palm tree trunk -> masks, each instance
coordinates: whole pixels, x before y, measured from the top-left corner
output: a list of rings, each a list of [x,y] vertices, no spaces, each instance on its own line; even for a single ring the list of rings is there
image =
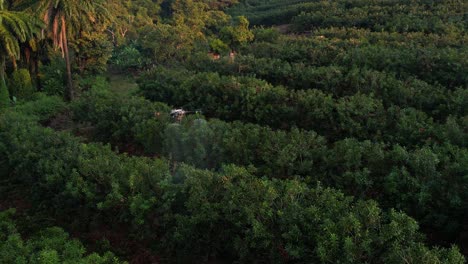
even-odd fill
[[[9,92],[6,84],[5,69],[5,61],[6,61],[4,57],[1,57],[0,60],[0,109],[5,108],[9,106],[10,102]]]
[[[0,83],[1,85],[5,85],[6,87],[6,79],[5,75],[6,75],[5,71],[6,67],[6,62],[5,58],[1,58],[0,61],[0,79],[1,83]]]
[[[66,92],[65,97],[66,100],[71,101],[74,99],[74,93],[72,76],[70,59],[68,45],[68,41],[66,32],[65,28],[62,32],[63,48],[66,65],[67,75],[67,88]]]
[[[38,73],[38,59],[37,54],[35,54],[31,56],[31,60],[29,64],[29,69],[33,85],[37,91],[40,91],[41,89],[40,81]]]

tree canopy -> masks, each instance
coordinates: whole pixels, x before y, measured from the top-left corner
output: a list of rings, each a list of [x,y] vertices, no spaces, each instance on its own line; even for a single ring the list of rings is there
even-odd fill
[[[131,0],[0,0],[0,263],[418,263],[466,264],[468,237],[468,63],[466,5],[463,1],[397,0]]]

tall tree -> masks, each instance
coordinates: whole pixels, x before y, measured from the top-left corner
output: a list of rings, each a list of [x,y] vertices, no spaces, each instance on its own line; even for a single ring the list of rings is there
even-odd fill
[[[8,88],[7,90],[5,71],[7,59],[11,59],[14,65],[16,65],[16,61],[20,56],[21,53],[20,44],[29,41],[34,38],[34,35],[40,31],[42,24],[39,20],[23,12],[9,11],[4,8],[4,0],[0,0],[0,108],[4,107],[8,105],[9,99]]]
[[[60,49],[65,60],[67,73],[67,88],[65,94],[67,100],[72,100],[74,97],[74,90],[68,40],[81,32],[88,29],[93,25],[102,20],[102,18],[107,17],[107,13],[102,0],[39,0],[36,8],[40,13],[47,27],[48,32],[52,40],[55,47]]]

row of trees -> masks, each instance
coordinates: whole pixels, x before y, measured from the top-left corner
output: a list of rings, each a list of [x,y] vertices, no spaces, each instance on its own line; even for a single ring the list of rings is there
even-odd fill
[[[265,125],[278,129],[288,129],[295,127],[310,130],[314,130],[332,140],[352,137],[398,143],[409,146],[437,142],[432,132],[434,127],[440,127],[442,131],[447,128],[445,123],[450,115],[452,120],[458,120],[459,126],[463,127],[466,104],[461,100],[467,91],[462,89],[456,91],[431,109],[435,112],[443,113],[438,121],[431,117],[432,112],[425,113],[412,107],[406,107],[404,102],[398,107],[398,102],[390,102],[388,106],[383,105],[383,100],[376,96],[382,95],[386,96],[386,100],[395,98],[399,100],[401,96],[387,97],[390,93],[399,93],[391,87],[381,95],[377,90],[371,91],[366,95],[359,91],[351,95],[335,98],[331,95],[316,89],[298,90],[289,90],[280,86],[272,86],[264,81],[255,78],[245,77],[222,76],[216,73],[206,72],[195,73],[184,70],[174,70],[158,68],[143,74],[139,81],[141,93],[150,100],[166,102],[171,105],[194,110],[203,109],[205,115],[230,121],[237,120]],[[413,89],[418,88],[413,85]]]
[[[429,262],[463,263],[463,258],[455,247],[448,249],[430,248],[424,245],[415,218],[435,244],[448,246],[452,243],[464,244],[467,194],[467,76],[465,24],[459,19],[463,4],[450,8],[454,1],[436,3],[408,0],[370,0],[326,2],[244,0],[253,5],[256,13],[275,14],[279,24],[295,16],[295,27],[303,26],[302,30],[319,27],[307,36],[281,36],[273,29],[249,29],[249,21],[243,17],[232,19],[222,11],[236,1],[182,0],[38,1],[4,1],[1,34],[13,33],[5,45],[18,54],[11,61],[5,56],[4,79],[10,87],[10,96],[3,90],[4,106],[14,95],[37,100],[2,111],[0,117],[0,199],[18,191],[30,207],[30,219],[38,226],[42,215],[49,215],[49,221],[76,234],[108,232],[125,242],[109,241],[120,255],[128,257],[133,251],[143,252],[147,261],[204,262],[210,261],[275,263],[290,262],[310,263],[323,262],[372,263]],[[140,97],[130,95],[118,96],[106,91],[104,78],[87,78],[105,72],[110,55],[112,64],[122,72],[135,74],[149,67],[138,79]],[[50,121],[51,116],[64,111],[71,114],[80,139],[41,127],[38,123],[54,126],[66,116]],[[175,123],[169,116],[170,106],[202,111],[204,115],[224,120],[205,119],[199,115]],[[92,90],[66,106],[59,98],[32,94],[37,88],[72,99],[79,88]],[[63,257],[60,249],[51,249],[50,258]],[[26,254],[35,256],[36,252],[25,247]],[[110,143],[83,144],[83,140]],[[237,51],[229,58],[221,58],[230,51]],[[115,148],[123,149],[127,154],[116,154]],[[322,8],[329,8],[328,16],[322,13]],[[427,23],[406,25],[415,21]],[[53,47],[61,53],[49,52]]]
[[[348,0],[331,3],[324,1],[310,4],[299,14],[292,19],[292,23],[295,30],[300,32],[306,30],[322,27],[336,26],[368,28],[374,31],[403,32],[417,32],[447,34],[457,34],[463,31],[467,26],[464,20],[463,3],[458,1],[435,2],[429,3],[414,1],[349,1]]]
[[[460,202],[465,191],[463,179],[464,170],[444,172],[438,169],[465,166],[466,148],[467,79],[463,73],[468,70],[462,4],[448,10],[454,2],[392,1],[340,1],[331,3],[326,1],[248,1],[230,10],[232,15],[252,9],[254,23],[273,24],[287,23],[294,17],[291,29],[297,32],[312,30],[301,36],[295,35],[281,36],[273,29],[254,28],[255,42],[242,46],[235,58],[213,59],[202,53],[190,57],[174,70],[159,68],[143,73],[138,81],[141,95],[150,100],[189,110],[202,110],[204,115],[228,121],[238,120],[255,125],[217,121],[189,120],[185,123],[164,126],[162,121],[148,130],[163,132],[140,134],[132,130],[135,141],[155,148],[153,153],[203,168],[219,169],[220,164],[229,163],[256,168],[255,175],[284,178],[299,176],[311,185],[318,181],[343,190],[348,194],[377,199],[386,208],[396,207],[416,217],[433,237],[435,242],[458,240],[455,234],[462,231],[465,204]],[[432,200],[435,196],[442,197],[445,189],[459,189],[456,196],[443,198],[444,202]],[[98,125],[106,114],[102,112],[93,117],[82,119]],[[444,208],[450,208],[457,216],[448,214]],[[445,162],[452,158],[457,161],[449,165]],[[106,108],[108,113],[115,113],[110,107]],[[445,220],[456,218],[455,222],[449,223]],[[439,208],[431,204],[445,204]]]
[[[464,48],[464,44],[468,38],[468,36],[461,34],[451,34],[453,35],[418,32],[413,32],[403,33],[382,31],[378,32],[372,31],[368,29],[356,28],[334,27],[329,27],[327,28],[319,28],[310,33],[316,37],[324,36],[322,37],[326,38],[352,41],[356,41],[363,44],[382,45],[390,47],[405,47],[416,46],[422,49],[429,47],[448,48],[448,47],[462,49]]]
[[[408,1],[404,0],[376,1],[369,0],[359,1],[342,0],[333,2],[325,1],[291,1],[281,0],[265,1],[247,0],[229,10],[232,15],[245,14],[254,25],[270,25],[292,24],[291,31],[300,32],[317,28],[334,26],[341,27],[353,27],[368,28],[375,31],[406,32],[418,32],[448,34],[458,34],[466,28],[466,22],[464,18],[464,4],[459,1]]]
[[[444,126],[429,128],[437,143],[431,145],[408,147],[414,138],[408,128],[412,122],[422,122],[418,120],[409,120],[398,126],[399,131],[386,131],[396,138],[393,145],[364,140],[348,139],[331,142],[313,132],[294,129],[290,131],[275,131],[270,128],[238,122],[228,123],[217,120],[206,121],[197,117],[185,119],[181,124],[172,124],[167,108],[158,102],[153,104],[141,98],[127,98],[100,91],[89,94],[73,104],[72,109],[76,121],[95,127],[93,139],[118,145],[132,142],[135,146],[144,147],[147,154],[167,157],[174,164],[182,162],[204,169],[220,169],[223,164],[233,164],[255,168],[254,174],[259,177],[286,179],[299,177],[309,183],[321,182],[328,186],[332,186],[354,196],[376,199],[387,208],[399,208],[417,218],[425,227],[441,231],[439,235],[447,240],[453,240],[462,229],[465,214],[463,213],[466,206],[456,201],[466,201],[463,175],[467,154],[465,147],[467,140],[461,125],[452,123],[457,121],[450,119]],[[452,188],[449,196],[437,194],[442,193],[444,188]],[[447,134],[454,125],[458,132]],[[409,187],[407,196],[399,193]],[[137,108],[138,104],[145,108]]]
[[[403,107],[412,107],[425,112],[437,119],[444,119],[449,115],[463,115],[466,109],[450,109],[451,101],[461,98],[467,89],[458,88],[454,90],[450,90],[439,84],[432,85],[413,77],[405,78],[401,80],[391,73],[362,68],[351,68],[340,66],[308,66],[301,63],[289,63],[283,60],[270,58],[257,58],[250,55],[246,56],[238,56],[234,62],[224,59],[214,61],[209,59],[195,59],[189,68],[194,70],[216,72],[226,76],[253,76],[265,80],[274,85],[281,85],[287,88],[296,90],[317,89],[332,95],[336,98],[353,95],[357,93],[371,94],[376,98],[381,99],[385,107],[396,105]]]
[[[269,58],[269,63],[281,68],[277,70],[292,74],[288,72],[288,67],[300,66],[335,66],[349,70],[356,68],[383,71],[389,74],[394,74],[398,78],[404,80],[411,77],[433,84],[441,84],[447,88],[466,87],[467,77],[462,73],[468,71],[468,51],[464,45],[459,44],[446,45],[442,43],[436,46],[426,45],[427,42],[432,42],[432,37],[421,37],[401,36],[394,40],[383,34],[377,36],[372,42],[363,38],[355,38],[351,35],[343,38],[338,38],[329,33],[326,35],[319,35],[309,38],[282,38],[276,41],[258,41],[250,45],[246,45],[242,50],[243,55],[249,54],[254,57],[244,63],[240,62],[236,70],[242,72],[243,68],[253,67],[257,64],[266,64],[266,62],[256,62],[261,58]],[[295,76],[286,76],[293,81]],[[261,76],[266,76],[269,72],[264,72]],[[277,73],[271,72],[273,76]]]
[[[226,165],[217,173],[182,165],[172,169],[165,160],[131,157],[116,154],[108,147],[98,144],[84,144],[72,136],[38,126],[31,118],[15,111],[0,115],[0,142],[2,180],[7,186],[16,185],[31,195],[25,195],[32,208],[53,215],[76,230],[86,230],[101,223],[112,226],[124,224],[130,227],[121,231],[140,240],[151,242],[152,246],[166,256],[172,256],[181,261],[191,259],[195,256],[202,260],[217,259],[279,263],[287,261],[308,262],[342,262],[359,263],[363,261],[372,262],[398,263],[410,259],[415,262],[463,263],[464,259],[455,247],[448,249],[430,249],[423,245],[416,222],[411,218],[394,210],[382,211],[374,201],[356,200],[345,196],[338,191],[319,186],[311,187],[298,180],[276,180],[260,179],[244,168]]]

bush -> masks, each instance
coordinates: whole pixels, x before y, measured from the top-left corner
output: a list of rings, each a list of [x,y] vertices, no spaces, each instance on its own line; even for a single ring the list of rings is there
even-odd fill
[[[79,81],[79,86],[81,91],[96,90],[94,91],[100,90],[104,90],[109,89],[110,85],[107,79],[103,76],[97,75],[99,76],[87,76],[84,78],[80,78]]]
[[[265,80],[275,85],[283,85],[289,90],[300,90],[317,89],[336,97],[349,96],[360,93],[368,95],[372,94],[377,99],[381,99],[385,107],[396,105],[403,107],[413,107],[431,114],[443,119],[449,114],[455,113],[446,109],[452,103],[448,95],[450,90],[438,84],[431,84],[412,77],[405,78],[401,80],[392,73],[360,68],[350,68],[339,66],[324,66],[318,67],[305,65],[304,63],[289,63],[287,59],[269,58],[261,58],[250,55],[238,55],[233,63],[222,59],[216,60],[191,61],[190,69],[198,71],[213,71],[222,75],[251,76]]]
[[[224,54],[228,52],[229,50],[229,46],[222,41],[223,40],[217,39],[212,39],[209,44],[210,46],[210,50],[216,54]]]
[[[12,209],[0,212],[0,263],[28,263],[47,264],[70,263],[95,264],[110,264],[127,263],[118,260],[111,251],[101,255],[94,253],[85,255],[86,251],[82,243],[75,239],[71,239],[67,233],[63,229],[56,227],[46,228],[33,235],[29,234],[27,240],[23,240],[17,229],[16,224],[12,219],[15,210]]]
[[[153,130],[164,126],[169,120],[170,108],[166,105],[159,103],[153,103],[142,98],[138,97],[119,95],[112,92],[101,87],[96,87],[85,94],[79,99],[72,103],[71,108],[74,114],[74,119],[83,122],[92,122],[95,126],[93,137],[98,140],[115,143],[136,144],[150,152],[158,150],[162,141],[160,134],[164,130]]]
[[[302,124],[321,124],[321,129],[339,134],[365,135],[370,138],[374,134],[400,144],[388,144],[348,138],[327,144],[326,139],[313,132],[293,128],[289,131],[273,130],[268,127],[238,122],[227,123],[219,120],[204,120],[197,116],[188,116],[179,123],[170,123],[166,112],[154,117],[144,112],[135,112],[131,120],[139,120],[133,129],[125,129],[126,137],[123,142],[139,142],[149,154],[166,156],[174,167],[183,162],[199,168],[219,170],[223,164],[234,164],[251,168],[255,176],[282,179],[299,178],[313,184],[317,182],[339,189],[350,195],[378,200],[385,208],[396,207],[414,216],[426,227],[441,231],[441,235],[452,241],[460,229],[465,216],[462,207],[453,202],[467,200],[464,190],[452,188],[451,197],[436,194],[451,186],[464,186],[467,180],[462,177],[465,157],[466,136],[462,132],[463,120],[450,118],[446,124],[436,125],[423,113],[411,108],[399,109],[395,107],[389,109],[387,115],[383,115],[381,103],[371,97],[364,97],[359,94],[339,99],[336,106],[331,98],[318,93],[298,95]],[[87,115],[94,116],[98,113],[112,113],[112,119],[101,114],[101,118],[89,119],[92,125],[99,127],[111,119],[121,130],[126,124],[128,113],[117,110],[129,108],[134,103],[114,100],[105,101],[96,96],[86,98],[83,103],[91,105],[100,104],[100,108],[86,108]],[[420,157],[420,153],[425,153],[423,160],[433,156],[437,159],[428,159],[426,164],[431,164],[434,171],[423,178],[421,170],[413,170],[416,160],[410,157]],[[117,139],[104,128],[99,135],[102,141],[116,143]],[[282,115],[274,106],[268,111],[275,111],[268,120],[278,122],[274,118]],[[428,195],[434,198],[432,207],[419,198]],[[338,123],[325,119],[336,114]],[[437,139],[444,143],[445,148],[440,148]],[[265,102],[282,102],[273,98]],[[388,122],[389,127],[384,130],[383,124]],[[434,162],[444,157],[444,163]],[[401,195],[402,190],[409,194]],[[450,155],[443,153],[452,151]]]
[[[42,93],[38,93],[34,99],[34,100],[26,103],[17,105],[14,109],[19,113],[27,115],[36,117],[40,121],[46,120],[66,109],[66,105],[62,98],[55,96],[47,96]]]
[[[31,99],[35,90],[32,83],[30,74],[28,70],[26,69],[18,69],[12,73],[9,83],[10,95],[15,97],[19,99]]]
[[[10,97],[8,89],[6,85],[3,81],[0,80],[0,110],[2,110],[10,106]]]
[[[279,31],[277,29],[273,28],[265,28],[262,27],[258,28],[254,28],[253,31],[255,38],[254,38],[256,42],[265,42],[276,43],[279,39],[281,35]]]
[[[112,64],[114,64],[118,69],[122,71],[130,69],[134,70],[141,69],[147,64],[146,60],[138,49],[134,45],[125,46],[121,47],[114,51],[114,53],[111,59]]]
[[[110,42],[106,33],[94,31],[89,32],[87,31],[80,32],[80,38],[75,40],[71,39],[70,42],[70,47],[75,51],[74,56],[74,60],[76,63],[77,69],[80,75],[95,75],[104,73],[107,69],[107,64],[112,55],[113,47],[112,43]]]
[[[52,95],[63,96],[66,85],[67,76],[66,75],[66,68],[64,59],[58,55],[55,55],[50,58],[50,63],[43,65],[41,65],[40,70],[40,79],[42,86],[42,90],[48,95]]]
[[[266,82],[256,78],[224,76],[210,72],[203,72],[190,75],[183,71],[158,69],[146,73],[139,80],[140,89],[146,98],[157,101],[163,101],[178,107],[183,106],[188,109],[193,110],[202,109],[207,116],[230,121],[237,120],[256,123],[282,129],[290,129],[295,126],[304,129],[317,131],[321,134],[325,134],[331,139],[338,139],[351,136],[366,138],[370,135],[380,139],[382,130],[385,126],[385,112],[381,100],[375,99],[370,95],[358,94],[344,98],[337,99],[316,89],[290,91],[281,86],[272,86]]]
[[[69,135],[51,131],[12,115],[1,115],[0,120],[0,156],[2,162],[15,169],[4,176],[6,182],[13,181],[33,195],[25,196],[36,210],[45,210],[50,215],[61,216],[63,222],[78,222],[86,227],[92,221],[128,225],[130,236],[144,240],[179,260],[200,259],[211,256],[223,256],[228,259],[249,262],[255,261],[277,263],[289,260],[302,263],[333,262],[359,263],[366,262],[399,263],[410,256],[417,262],[430,258],[436,262],[463,263],[463,258],[456,248],[431,250],[422,244],[417,223],[405,214],[392,211],[385,213],[372,201],[355,200],[337,191],[319,186],[311,187],[297,180],[277,180],[259,179],[245,169],[233,166],[226,166],[218,173],[181,165],[171,171],[163,160],[131,157],[116,154],[108,147],[97,144],[82,144]],[[62,255],[46,252],[48,256]],[[68,243],[53,244],[62,247]]]

